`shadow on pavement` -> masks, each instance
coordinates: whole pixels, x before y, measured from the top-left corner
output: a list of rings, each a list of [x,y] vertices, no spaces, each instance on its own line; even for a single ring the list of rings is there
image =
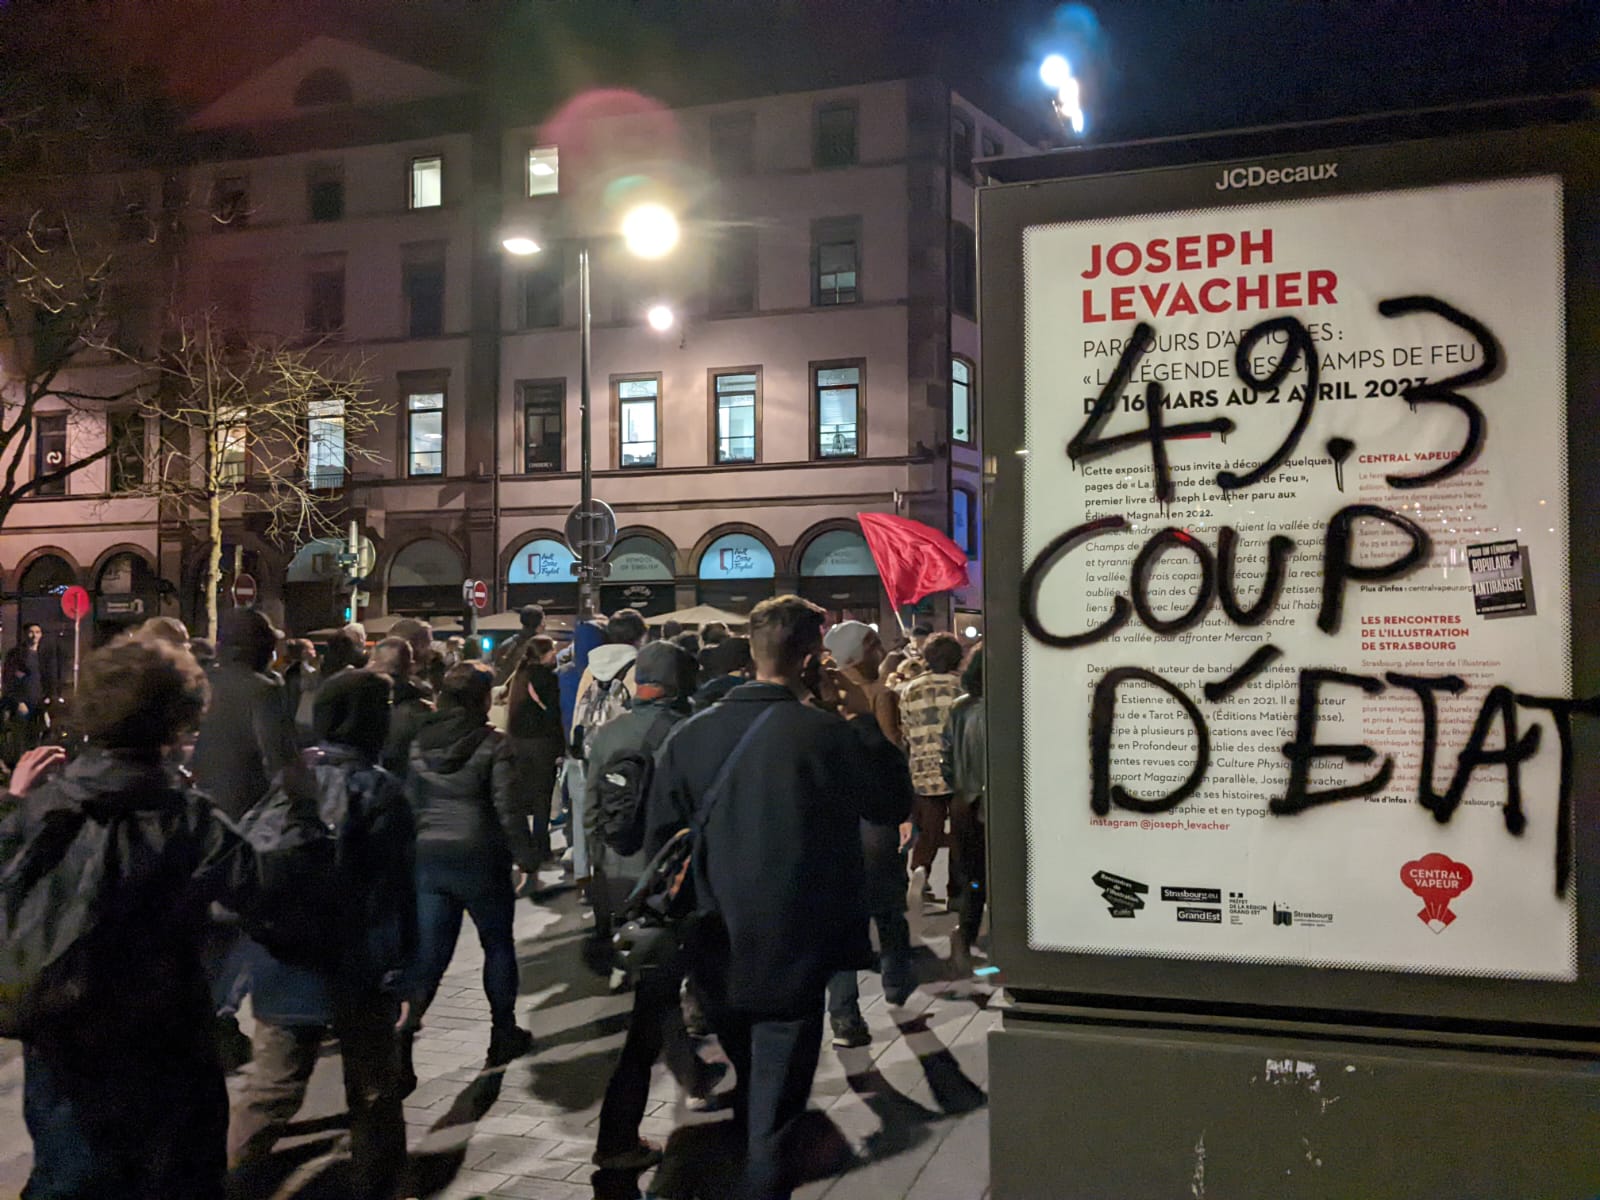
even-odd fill
[[[433,1126],[428,1134],[412,1150],[408,1164],[404,1196],[426,1196],[443,1189],[459,1173],[478,1121],[484,1117],[499,1097],[504,1081],[505,1067],[487,1068],[458,1095],[448,1110]]]
[[[724,1200],[736,1192],[744,1156],[743,1136],[732,1120],[687,1126],[674,1131],[666,1145],[664,1158],[654,1178],[651,1195],[662,1200]],[[848,1141],[825,1113],[811,1109],[798,1119],[789,1132],[786,1152],[794,1186],[840,1174],[857,1160]],[[596,1200],[633,1200],[637,1196],[636,1177],[618,1172],[595,1172],[591,1179]]]

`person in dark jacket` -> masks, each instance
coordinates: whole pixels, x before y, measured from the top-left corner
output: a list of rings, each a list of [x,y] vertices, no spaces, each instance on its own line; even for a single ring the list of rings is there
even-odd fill
[[[484,954],[483,982],[491,1008],[490,1062],[503,1063],[530,1051],[533,1039],[514,1020],[519,977],[512,929],[515,895],[539,867],[538,855],[512,789],[515,768],[504,736],[487,723],[494,673],[486,664],[464,663],[445,673],[438,711],[425,719],[413,744],[406,788],[416,822],[416,859],[420,946],[404,1049],[409,1060],[410,1037],[419,1026],[454,953],[464,912],[473,919]]]
[[[951,824],[953,847],[963,885],[958,905],[959,923],[951,938],[951,960],[964,974],[973,971],[972,948],[981,926],[986,898],[986,845],[987,739],[983,687],[983,649],[975,649],[961,679],[965,692],[952,706],[943,736],[942,768],[945,780],[952,787]]]
[[[54,656],[43,646],[43,627],[34,621],[23,626],[18,642],[0,661],[0,708],[8,719],[16,724],[18,735],[14,740],[16,751],[20,753],[34,748],[45,734],[47,706],[59,692],[59,677]]]
[[[253,965],[252,1007],[256,1022],[252,1064],[234,1108],[229,1135],[229,1166],[237,1166],[267,1154],[299,1109],[329,1026],[339,1041],[350,1118],[353,1195],[390,1200],[406,1154],[396,1027],[417,941],[413,823],[400,781],[377,765],[390,721],[391,682],[376,672],[346,671],[330,679],[313,701],[316,745],[302,756],[314,777],[317,809],[325,825],[340,832],[337,966],[325,971],[281,963],[263,950]]]
[[[220,622],[219,662],[210,675],[212,702],[199,730],[192,761],[195,780],[225,814],[235,821],[265,795],[273,777],[296,753],[292,722],[284,698],[284,684],[266,673],[275,651],[275,633],[269,620],[256,610],[237,608],[226,611]]]
[[[505,684],[523,660],[527,647],[534,638],[541,636],[545,618],[544,608],[537,604],[528,604],[519,609],[520,629],[495,649],[493,657],[497,686]]]
[[[695,712],[702,711],[726,697],[734,688],[749,681],[752,664],[749,639],[742,637],[725,637],[721,642],[709,645],[701,652],[700,661],[705,681],[693,696],[692,705]]]
[[[648,863],[642,853],[647,813],[641,802],[636,819],[614,844],[607,844],[601,827],[598,783],[621,755],[631,753],[654,756],[674,728],[690,714],[686,700],[699,668],[694,658],[671,641],[658,641],[641,648],[635,665],[636,697],[633,709],[598,729],[590,746],[588,785],[589,845],[595,849],[595,926],[609,943],[614,915]],[[647,1108],[652,1065],[665,1050],[668,1068],[692,1099],[703,1099],[713,1088],[720,1074],[698,1057],[685,1026],[679,998],[683,977],[682,967],[651,967],[638,972],[627,1039],[609,1083],[601,1110],[595,1162],[603,1170],[638,1170],[659,1161],[659,1148],[639,1137],[639,1128]]]
[[[784,1200],[792,1191],[781,1150],[786,1132],[805,1109],[818,1060],[826,983],[837,972],[871,966],[860,820],[897,825],[908,816],[913,796],[904,758],[883,736],[860,689],[821,668],[823,611],[798,597],[782,596],[757,604],[749,623],[756,678],[678,728],[660,751],[648,810],[646,847],[653,854],[679,829],[695,823],[701,828],[692,871],[700,919],[690,967],[705,992],[711,1021],[738,1076],[734,1116],[747,1130],[744,1200]]]
[[[558,681],[554,666],[556,651],[554,640],[541,634],[529,636],[521,644],[521,654],[508,678],[508,704],[506,732],[514,765],[514,793],[531,825],[534,843],[541,862],[549,859],[551,851],[549,824],[556,779],[565,747]]]
[[[177,769],[175,752],[206,706],[206,676],[187,653],[153,640],[126,637],[93,653],[82,664],[79,690],[95,699],[72,717],[88,748],[57,777],[35,787],[0,825],[0,860],[8,860],[65,812],[89,812],[109,825],[108,837],[139,852],[108,855],[107,903],[94,929],[78,1013],[24,1041],[23,1109],[35,1154],[24,1196],[35,1199],[220,1200],[224,1193],[228,1099],[211,1023],[212,998],[199,952],[209,904],[219,901],[252,921],[261,892],[255,855],[233,826]]]
[[[369,669],[390,679],[394,688],[388,733],[380,758],[380,766],[404,780],[412,743],[423,721],[435,710],[430,687],[413,675],[413,649],[405,639],[390,636],[379,642],[369,657]]]

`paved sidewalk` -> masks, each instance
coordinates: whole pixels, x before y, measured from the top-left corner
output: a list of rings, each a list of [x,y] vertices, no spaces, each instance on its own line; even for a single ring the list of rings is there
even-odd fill
[[[632,995],[610,995],[605,980],[585,968],[580,954],[586,923],[575,894],[569,892],[542,906],[519,901],[516,929],[522,981],[519,1017],[536,1037],[536,1053],[500,1071],[483,1071],[489,1015],[479,980],[482,958],[470,921],[415,1049],[420,1083],[406,1105],[416,1194],[450,1200],[489,1196],[498,1200],[621,1200],[632,1192],[593,1182],[590,1161],[601,1097],[625,1031]],[[927,917],[925,937],[930,953],[918,959],[922,985],[905,1009],[886,1006],[875,974],[863,977],[862,1005],[875,1039],[870,1048],[837,1051],[825,1044],[813,1096],[812,1169],[817,1178],[797,1192],[799,1200],[980,1200],[988,1194],[986,1035],[999,1023],[990,990],[969,980],[952,981],[944,959],[953,918],[941,912]],[[237,1181],[240,1200],[318,1200],[338,1195],[336,1139],[344,1106],[336,1050],[326,1046],[301,1116],[262,1177]],[[733,1151],[722,1135],[727,1114],[690,1114],[670,1075],[658,1064],[643,1133],[672,1143],[656,1183],[675,1197],[721,1200]],[[16,1043],[0,1043],[0,1198],[16,1197],[26,1177],[31,1153],[21,1118],[21,1061]],[[697,1192],[679,1190],[685,1176],[705,1177]]]

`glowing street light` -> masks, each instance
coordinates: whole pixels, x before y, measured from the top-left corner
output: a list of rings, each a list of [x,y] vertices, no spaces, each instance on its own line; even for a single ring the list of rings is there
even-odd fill
[[[1073,76],[1070,65],[1063,55],[1053,54],[1045,58],[1040,69],[1040,80],[1057,94],[1052,99],[1053,108],[1061,121],[1071,127],[1074,133],[1081,134],[1084,128],[1084,114],[1081,106],[1080,85],[1078,80]]]
[[[520,257],[530,256],[540,252],[542,248],[539,243],[528,237],[519,235],[503,238],[502,246],[507,252]]]
[[[653,259],[664,257],[675,247],[679,239],[679,224],[673,213],[661,204],[647,203],[630,210],[622,220],[621,231],[629,251],[640,258]]]
[[[663,304],[658,304],[650,308],[646,314],[648,323],[652,329],[658,332],[665,332],[673,327],[675,320],[675,315],[671,308]]]

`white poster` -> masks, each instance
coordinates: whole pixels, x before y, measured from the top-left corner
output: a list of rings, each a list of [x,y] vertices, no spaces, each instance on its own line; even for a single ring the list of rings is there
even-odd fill
[[[1560,770],[1571,693],[1560,179],[1542,177],[1036,226],[1025,232],[1026,337],[1025,744],[1029,943],[1037,949],[1553,980],[1577,978],[1569,809]],[[1482,603],[1503,576],[1520,581],[1518,605]]]

